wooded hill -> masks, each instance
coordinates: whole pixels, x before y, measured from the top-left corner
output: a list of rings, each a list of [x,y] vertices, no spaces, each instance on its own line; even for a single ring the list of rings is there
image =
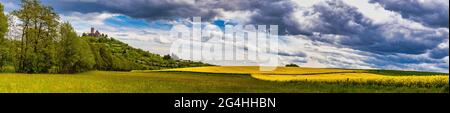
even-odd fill
[[[51,6],[42,5],[39,0],[21,0],[21,7],[8,15],[3,14],[3,5],[0,4],[0,72],[8,71],[8,72],[31,73],[74,73],[83,72],[91,70],[119,71],[140,70],[147,70],[186,67],[200,66],[209,65],[200,62],[196,62],[180,60],[176,60],[168,56],[162,56],[128,46],[128,45],[112,38],[105,37],[101,38],[93,37],[79,37],[69,22],[61,22],[58,15]],[[12,28],[11,21],[12,16],[16,18],[21,22],[17,26],[21,31],[14,36],[6,36],[8,31],[8,27]]]
[[[99,70],[127,71],[132,70],[154,70],[172,68],[192,67],[205,66],[209,66],[211,65],[200,62],[195,62],[187,60],[181,60],[175,59],[168,55],[163,56],[145,51],[141,49],[134,48],[125,43],[124,43],[113,38],[107,38],[85,37],[81,37],[81,39],[85,40],[89,43],[95,59],[96,63],[95,68]]]

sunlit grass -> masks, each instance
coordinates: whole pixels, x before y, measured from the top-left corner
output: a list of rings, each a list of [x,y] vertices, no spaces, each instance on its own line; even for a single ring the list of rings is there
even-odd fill
[[[370,85],[358,86],[335,84],[312,83],[292,82],[274,82],[254,79],[250,75],[220,74],[201,73],[181,72],[148,72],[144,73],[134,72],[115,72],[93,71],[93,72],[74,74],[12,74],[0,74],[0,93],[352,93],[377,93],[381,92],[390,93],[443,93],[442,88],[401,87]]]

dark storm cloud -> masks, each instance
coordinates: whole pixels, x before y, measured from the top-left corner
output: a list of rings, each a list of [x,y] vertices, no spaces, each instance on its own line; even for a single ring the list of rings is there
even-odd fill
[[[317,32],[321,34],[311,35],[312,40],[329,42],[338,46],[343,46],[359,50],[380,54],[392,54],[396,53],[415,54],[423,54],[432,49],[436,48],[441,43],[448,38],[448,30],[442,29],[418,28],[395,22],[393,23],[375,24],[369,19],[364,16],[355,8],[340,1],[327,1],[327,2],[319,4],[313,6],[312,10],[309,10],[304,13],[305,18],[311,15],[320,15],[310,19],[314,22],[314,26],[305,28],[300,27],[302,31],[306,31],[310,33]]]
[[[372,56],[378,60],[383,61],[390,61],[384,63],[388,63],[384,65],[393,64],[391,63],[404,64],[402,65],[409,64],[426,63],[437,63],[441,62],[440,60],[430,59],[426,57],[414,57],[403,55],[374,55]],[[373,62],[377,62],[375,61],[369,61],[367,62],[372,62],[374,64]]]
[[[256,13],[250,17],[250,22],[248,22],[248,24],[261,25],[277,25],[279,26],[280,34],[285,34],[288,33],[284,31],[288,31],[293,33],[291,34],[300,34],[300,32],[298,28],[295,24],[292,24],[296,21],[292,19],[291,14],[293,13],[296,6],[291,2],[289,1],[275,1],[271,2],[260,2],[257,7],[255,11]]]
[[[352,35],[359,34],[364,32],[372,27],[372,22],[361,14],[356,8],[349,6],[341,1],[326,1],[325,3],[317,4],[312,7],[312,10],[309,10],[303,13],[302,17],[308,17],[316,15],[320,15],[316,19],[313,27],[305,28],[300,30],[311,33],[314,32],[319,32],[323,34],[331,34],[348,35]]]
[[[427,50],[434,49],[447,38],[447,40],[449,35],[448,30],[421,29],[410,28],[404,25],[398,25],[393,24],[389,25],[378,26],[376,29],[367,30],[368,34],[359,34],[358,37],[343,40],[343,44],[349,44],[351,45],[356,43],[359,44],[355,47],[361,47],[362,50],[366,50],[375,52],[388,53],[395,53],[418,54],[423,54],[427,52]],[[354,38],[361,39],[366,39],[364,40],[357,40]],[[367,44],[360,45],[365,42],[369,43]]]
[[[415,56],[395,55],[372,55],[372,57],[363,61],[375,68],[382,68],[386,69],[388,66],[389,68],[388,69],[399,69],[418,70],[427,71],[442,72],[446,72],[443,70],[447,70],[448,73],[448,63],[440,59],[430,59],[426,57],[422,56]]]
[[[433,49],[430,53],[430,57],[436,59],[441,59],[447,56],[449,56],[449,49],[448,47],[446,48],[439,48]]]
[[[126,15],[135,18],[139,18],[151,20],[164,19],[189,18],[195,16],[200,16],[204,18],[209,19],[219,14],[217,11],[205,9],[200,6],[196,4],[192,4],[187,0],[125,0],[69,0],[53,1],[47,0],[46,3],[51,4],[56,7],[57,10],[63,12],[68,12],[75,11],[83,13],[98,12],[103,12],[118,13]]]
[[[392,10],[393,11],[398,12],[405,18],[417,21],[423,23],[423,24],[435,27],[449,27],[449,4],[448,0],[426,0],[425,2],[422,0],[371,0],[372,3],[379,3],[385,8],[388,10]]]
[[[221,15],[219,9],[227,11],[235,11],[240,10],[257,11],[259,15],[254,18],[259,19],[258,17],[265,17],[263,18],[272,17],[270,20],[262,20],[260,21],[274,23],[276,22],[271,22],[274,17],[282,18],[284,17],[283,13],[291,13],[293,8],[291,1],[283,0],[194,0],[196,1],[190,0],[57,0],[59,1],[51,0],[44,0],[44,3],[53,5],[59,12],[70,12],[75,11],[83,13],[96,12],[103,12],[120,13],[135,18],[141,18],[153,20],[154,19],[166,19],[187,18],[191,18],[195,16],[199,16],[207,20]]]
[[[444,43],[442,43],[436,48],[430,51],[429,56],[432,58],[437,59],[441,59],[445,57],[449,56],[449,43],[448,41],[450,40],[445,41]]]
[[[278,53],[278,55],[285,56],[301,57],[307,57],[307,54],[303,52],[299,51],[294,52],[290,52],[282,50],[279,50]]]
[[[135,18],[146,19],[151,21],[161,19],[167,19],[190,18],[197,16],[201,17],[206,21],[222,15],[222,11],[250,11],[255,13],[250,18],[250,22],[244,24],[267,25],[279,25],[280,34],[285,34],[287,30],[293,34],[299,34],[302,32],[294,25],[294,20],[290,17],[296,6],[290,0],[195,0],[195,4],[190,0],[57,0],[59,1],[51,0],[44,0],[44,3],[53,5],[58,11],[63,13],[76,11],[77,12],[85,13],[96,12],[103,12],[120,13]]]

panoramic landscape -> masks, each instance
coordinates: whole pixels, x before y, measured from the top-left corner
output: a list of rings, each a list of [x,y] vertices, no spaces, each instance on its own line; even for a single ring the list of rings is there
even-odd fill
[[[303,4],[304,0],[295,1],[287,0],[274,0],[245,2],[241,1],[234,3],[215,2],[198,4],[187,1],[171,1],[161,2],[149,0],[144,3],[127,2],[122,6],[111,5],[108,1],[102,0],[85,2],[81,1],[23,0],[0,0],[0,93],[449,93],[449,56],[448,1],[442,1],[426,3],[410,3],[423,9],[424,14],[417,16],[391,6],[392,5],[408,5],[408,2],[392,2],[381,0],[360,0],[368,7],[365,9],[349,2],[338,0],[326,0]],[[167,9],[158,5],[177,8]],[[433,4],[442,9],[433,9]],[[371,15],[373,11],[382,13]],[[148,9],[141,11],[140,7]]]

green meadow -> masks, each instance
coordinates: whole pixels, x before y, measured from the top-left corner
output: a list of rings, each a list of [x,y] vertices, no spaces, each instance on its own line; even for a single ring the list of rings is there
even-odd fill
[[[218,74],[204,73],[182,72],[147,72],[143,73],[137,72],[123,72],[101,71],[92,71],[78,74],[30,74],[4,73],[0,74],[0,93],[448,93],[448,88],[432,88],[384,86],[370,85],[356,85],[334,84],[311,83],[297,82],[275,82],[258,80],[253,78],[249,75],[243,74]]]

